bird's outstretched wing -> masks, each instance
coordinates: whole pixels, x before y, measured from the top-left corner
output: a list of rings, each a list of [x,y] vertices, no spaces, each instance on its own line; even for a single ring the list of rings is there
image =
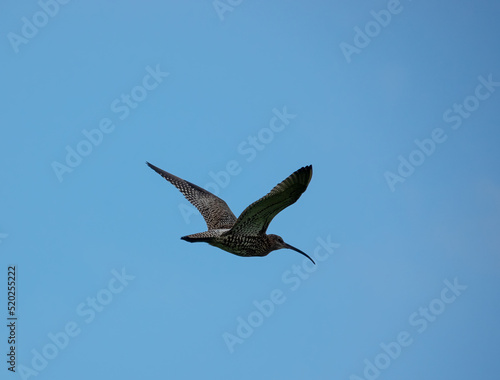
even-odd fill
[[[265,233],[271,221],[278,213],[298,200],[301,195],[306,189],[312,177],[312,166],[310,165],[299,169],[273,188],[269,193],[246,208],[238,218],[234,225],[229,233],[240,233],[246,235],[256,235]]]
[[[149,167],[155,171],[172,184],[179,190],[192,205],[196,207],[203,217],[209,230],[214,229],[221,229],[230,228],[234,225],[236,218],[226,203],[226,202],[204,189],[167,172],[147,162],[146,162]]]

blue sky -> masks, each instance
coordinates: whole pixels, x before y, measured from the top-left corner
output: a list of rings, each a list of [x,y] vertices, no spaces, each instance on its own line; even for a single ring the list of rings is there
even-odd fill
[[[61,379],[211,378],[216,379],[464,379],[494,377],[498,373],[500,241],[500,175],[499,171],[500,79],[498,41],[498,2],[449,1],[301,2],[200,1],[96,2],[42,0],[38,2],[6,2],[1,13],[2,100],[0,149],[2,181],[0,189],[0,303],[2,325],[7,325],[7,267],[16,265],[16,374],[10,372],[4,360],[0,370],[2,378]],[[298,168],[312,163],[314,172],[310,186],[298,202],[275,217],[268,230],[316,258],[317,266],[312,268],[298,252],[279,250],[264,258],[241,258],[205,244],[188,244],[179,237],[205,230],[205,223],[177,190],[145,165],[146,160],[172,173],[217,192],[237,214]],[[3,327],[0,352],[9,354],[9,328]]]

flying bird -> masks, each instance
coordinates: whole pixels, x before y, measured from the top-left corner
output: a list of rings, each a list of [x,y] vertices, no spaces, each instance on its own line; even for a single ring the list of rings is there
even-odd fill
[[[247,257],[252,256],[266,256],[272,251],[285,248],[298,252],[305,256],[315,264],[313,259],[302,251],[284,242],[280,236],[266,233],[267,228],[274,217],[284,209],[297,201],[306,189],[312,177],[312,165],[300,168],[276,186],[266,195],[250,205],[236,218],[225,201],[206,190],[194,184],[180,178],[146,162],[148,166],[176,187],[192,205],[196,207],[203,217],[207,225],[207,231],[181,237],[181,239],[192,243],[197,242],[204,242],[239,256]]]

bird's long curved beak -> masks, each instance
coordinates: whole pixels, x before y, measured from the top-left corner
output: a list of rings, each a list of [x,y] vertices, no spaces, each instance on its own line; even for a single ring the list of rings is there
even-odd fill
[[[314,263],[312,264],[315,264],[314,260],[312,258],[302,251],[286,243],[285,244],[285,248],[287,248],[295,251],[300,253],[306,257]]]

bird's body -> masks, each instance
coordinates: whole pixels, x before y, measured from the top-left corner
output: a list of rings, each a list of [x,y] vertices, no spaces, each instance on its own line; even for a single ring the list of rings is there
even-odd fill
[[[267,228],[272,219],[283,209],[296,202],[301,195],[306,189],[312,177],[312,166],[307,166],[298,170],[276,186],[266,195],[246,208],[237,219],[224,201],[206,190],[200,187],[162,170],[147,162],[147,165],[179,189],[184,196],[198,209],[206,221],[208,229],[207,231],[185,236],[180,239],[190,242],[204,242],[239,256],[265,256],[275,249],[288,248],[299,252],[314,262],[308,255],[294,247],[285,243],[280,236],[266,233]]]
[[[272,251],[272,235],[244,235],[231,233],[231,229],[221,229],[217,230],[211,230],[203,232],[182,237],[181,239],[190,242],[206,242],[211,245],[219,248],[239,256],[264,256]]]

